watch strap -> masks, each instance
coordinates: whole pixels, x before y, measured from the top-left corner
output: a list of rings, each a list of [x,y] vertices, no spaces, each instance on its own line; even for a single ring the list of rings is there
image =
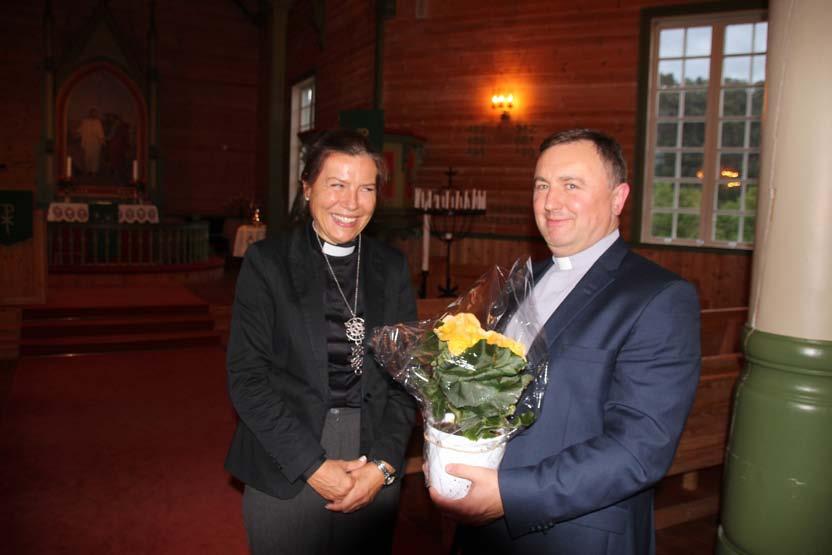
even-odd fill
[[[388,469],[386,464],[382,461],[374,458],[371,462],[381,471],[384,477],[384,481],[383,484],[385,487],[390,485],[396,480],[395,471],[391,473]]]

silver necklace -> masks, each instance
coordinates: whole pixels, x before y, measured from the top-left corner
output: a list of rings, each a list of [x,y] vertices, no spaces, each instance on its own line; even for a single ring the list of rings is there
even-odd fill
[[[350,365],[354,373],[360,376],[363,371],[364,350],[363,343],[365,336],[365,320],[357,315],[357,304],[359,287],[361,245],[361,236],[359,233],[358,242],[358,249],[356,265],[356,275],[355,292],[353,306],[351,307],[345,295],[335,274],[327,255],[324,251],[324,245],[315,228],[316,235],[327,266],[339,292],[350,313],[351,318],[345,322],[346,337],[352,342],[350,360]]]

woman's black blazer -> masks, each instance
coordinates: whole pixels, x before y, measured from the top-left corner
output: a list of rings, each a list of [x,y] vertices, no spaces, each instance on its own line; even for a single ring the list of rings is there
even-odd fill
[[[247,251],[237,282],[227,357],[228,385],[232,402],[240,418],[226,460],[226,469],[243,482],[278,498],[292,498],[305,484],[301,474],[324,455],[320,439],[329,403],[328,362],[323,299],[327,276],[313,258],[319,255],[310,248],[307,226],[297,226],[288,233],[253,244]],[[361,384],[362,399],[360,453],[389,462],[400,472],[415,413],[415,402],[368,354],[365,358]],[[417,319],[416,306],[406,259],[400,252],[368,237],[362,237],[360,284],[369,339],[374,327]]]

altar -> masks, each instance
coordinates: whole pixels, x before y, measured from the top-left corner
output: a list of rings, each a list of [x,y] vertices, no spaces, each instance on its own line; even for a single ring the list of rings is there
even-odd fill
[[[153,204],[132,204],[96,203],[92,205],[92,211],[90,204],[85,202],[75,202],[64,201],[50,203],[47,214],[47,222],[84,223],[113,223],[113,219],[122,224],[159,224],[159,209]]]

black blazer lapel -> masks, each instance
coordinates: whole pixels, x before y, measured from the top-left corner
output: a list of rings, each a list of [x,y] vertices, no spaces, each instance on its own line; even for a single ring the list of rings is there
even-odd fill
[[[619,266],[628,249],[623,240],[619,237],[601,256],[578,283],[550,317],[544,327],[548,344],[553,345],[562,332],[567,328],[572,321],[592,300],[596,295],[610,284],[615,278],[615,271]]]
[[[364,245],[365,252],[362,256],[361,265],[361,292],[363,299],[365,312],[364,316],[366,333],[365,340],[364,378],[361,380],[365,388],[368,364],[372,357],[366,348],[373,331],[384,323],[385,300],[386,290],[384,276],[385,267],[384,260],[379,250],[375,249],[372,240],[365,240]]]
[[[306,358],[310,367],[315,369],[312,373],[316,375],[322,391],[329,391],[328,381],[327,350],[324,309],[323,305],[324,285],[324,277],[316,270],[315,259],[316,253],[311,249],[308,240],[306,226],[299,226],[293,230],[289,243],[289,265],[288,272],[291,277],[292,286],[298,302],[303,328],[308,335],[309,348]]]

